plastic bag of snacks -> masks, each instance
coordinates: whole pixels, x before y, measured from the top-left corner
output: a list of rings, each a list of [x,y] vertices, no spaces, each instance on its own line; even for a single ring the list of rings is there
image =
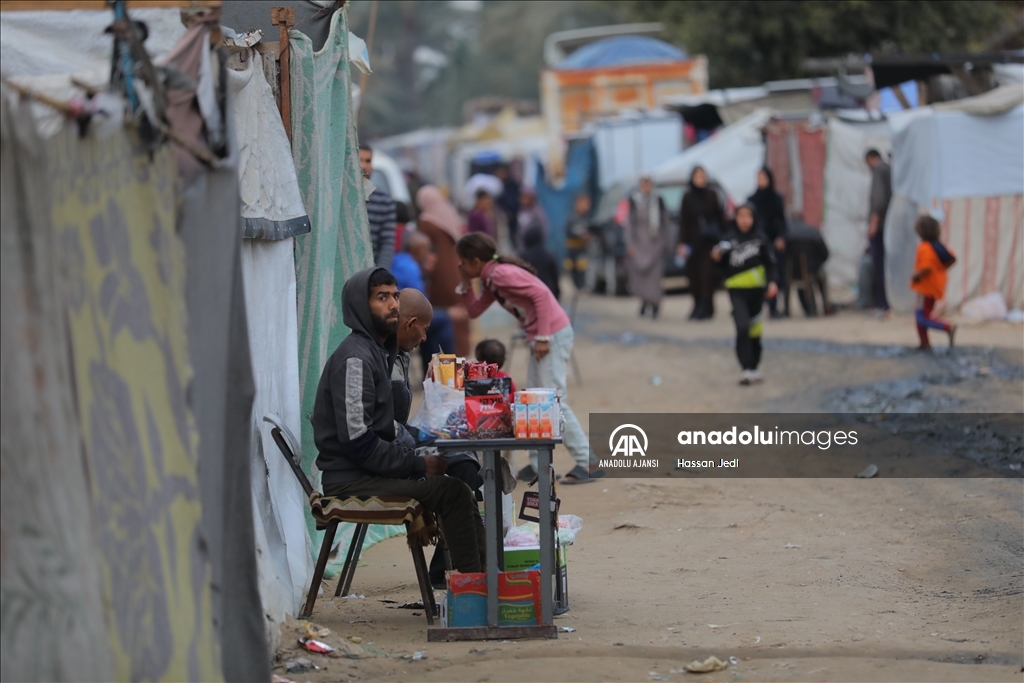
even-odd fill
[[[568,514],[558,516],[558,539],[560,545],[571,545],[574,541],[577,535],[583,526],[583,521],[579,516]]]
[[[463,391],[452,389],[428,378],[424,383],[424,401],[408,424],[439,438],[465,438],[467,434],[466,409]]]
[[[532,547],[539,545],[539,539],[537,533],[524,526],[512,526],[505,535],[504,542],[504,547]]]

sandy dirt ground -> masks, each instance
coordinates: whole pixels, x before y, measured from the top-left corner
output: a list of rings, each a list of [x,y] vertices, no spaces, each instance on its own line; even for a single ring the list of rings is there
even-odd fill
[[[1024,481],[1005,464],[1021,461],[1020,452],[990,463],[990,479],[604,479],[582,486],[559,488],[563,511],[582,516],[585,526],[569,552],[570,613],[556,618],[556,625],[573,628],[554,641],[427,643],[425,617],[380,600],[418,600],[415,576],[404,538],[391,539],[365,551],[352,588],[365,598],[333,599],[334,581],[326,581],[312,621],[332,632],[322,639],[356,658],[310,655],[295,646],[305,622],[291,621],[284,627],[274,673],[295,681],[840,681],[1024,681]],[[725,300],[715,320],[698,324],[684,321],[690,302],[681,297],[667,298],[660,321],[639,320],[634,300],[593,297],[578,305],[576,354],[584,384],[570,380],[569,401],[585,424],[590,412],[785,412],[916,410],[931,412],[1021,412],[1024,408],[1024,329],[1001,322],[961,327],[953,355],[936,334],[934,357],[908,351],[917,338],[909,315],[880,321],[856,311],[825,319],[771,321],[766,325],[765,384],[740,388]],[[683,664],[710,655],[735,661],[727,670],[708,674],[683,673]],[[476,332],[507,340],[513,330],[497,315]],[[521,348],[513,355],[510,372],[525,387],[526,355]],[[286,663],[303,657],[321,668],[287,673]],[[568,454],[559,448],[555,459],[558,472],[572,467]]]

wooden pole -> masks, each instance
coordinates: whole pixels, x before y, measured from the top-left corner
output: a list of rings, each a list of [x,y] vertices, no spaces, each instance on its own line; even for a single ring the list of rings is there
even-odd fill
[[[901,105],[904,110],[912,108],[908,100],[903,92],[900,83],[892,86],[892,90],[895,96]]]
[[[272,25],[279,25],[280,37],[279,49],[280,69],[280,109],[282,120],[288,140],[292,141],[291,124],[290,77],[290,54],[288,32],[288,28],[295,25],[295,9],[288,7],[272,7],[271,12]]]
[[[378,9],[378,0],[372,0],[370,17],[366,43],[368,55],[372,53],[372,48]],[[360,80],[360,97],[359,106],[357,112],[357,129],[360,120],[363,104],[365,100],[368,81],[368,73],[362,72]]]

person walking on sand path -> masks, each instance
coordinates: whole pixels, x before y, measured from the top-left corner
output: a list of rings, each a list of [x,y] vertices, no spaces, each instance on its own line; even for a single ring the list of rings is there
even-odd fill
[[[940,226],[937,220],[930,216],[919,216],[914,228],[921,240],[917,248],[915,263],[910,288],[917,293],[918,301],[915,314],[916,326],[920,341],[919,350],[928,351],[932,349],[928,336],[928,328],[937,329],[948,333],[950,349],[954,346],[956,327],[931,315],[936,302],[944,298],[947,281],[946,271],[956,263],[956,257],[940,240]]]
[[[786,244],[788,231],[783,197],[775,190],[773,174],[766,166],[757,172],[757,190],[746,200],[755,207],[757,215],[757,230],[768,238],[776,264],[779,290],[783,301],[788,302],[788,273],[786,265]],[[778,304],[779,296],[768,298],[769,311],[772,318],[784,317],[787,313],[779,309]]]
[[[719,241],[724,220],[722,208],[717,193],[708,186],[707,173],[698,165],[692,172],[688,190],[684,196],[680,211],[680,239],[677,249],[679,255],[686,258],[690,287],[694,300],[694,307],[690,316],[690,320],[704,320],[713,318],[714,312],[713,299],[716,281],[715,268],[710,256],[712,248]]]
[[[763,309],[766,297],[776,296],[778,290],[774,262],[768,239],[755,229],[756,212],[752,205],[745,204],[737,209],[734,220],[729,227],[724,240],[712,248],[711,257],[716,263],[720,263],[725,275],[725,284],[732,306],[732,315],[736,330],[736,354],[742,369],[739,384],[746,385],[762,382],[763,378],[758,369],[762,352]]]
[[[629,211],[625,233],[627,249],[627,271],[631,292],[640,298],[641,304],[639,313],[642,318],[650,308],[652,319],[658,319],[663,293],[662,282],[666,254],[670,248],[668,213],[663,201],[656,191],[649,175],[640,179],[638,191],[629,197]]]

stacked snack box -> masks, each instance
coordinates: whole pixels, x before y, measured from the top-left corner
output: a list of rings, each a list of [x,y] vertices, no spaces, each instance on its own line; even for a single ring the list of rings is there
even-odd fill
[[[507,378],[495,378],[465,379],[465,402],[467,422],[470,438],[491,439],[512,438],[514,433],[509,396],[511,392],[511,380]]]
[[[559,396],[557,390],[540,388],[538,389],[528,389],[517,392],[514,407],[514,421],[516,438],[523,439],[549,439],[561,437],[561,423],[562,419]]]

